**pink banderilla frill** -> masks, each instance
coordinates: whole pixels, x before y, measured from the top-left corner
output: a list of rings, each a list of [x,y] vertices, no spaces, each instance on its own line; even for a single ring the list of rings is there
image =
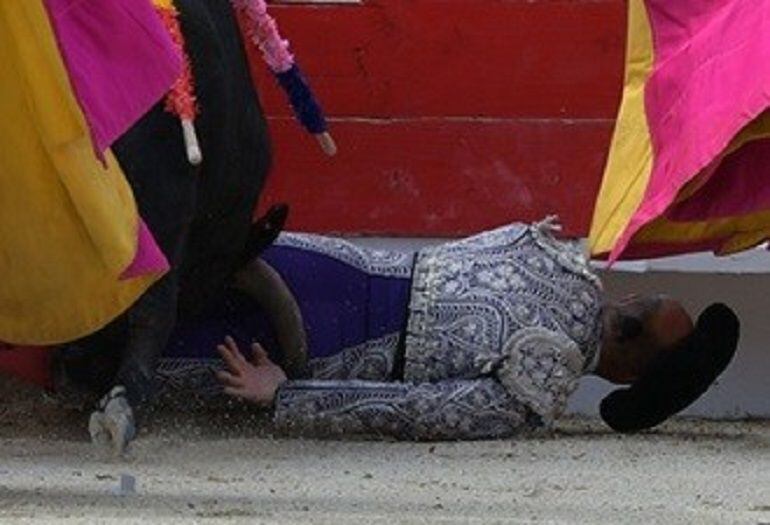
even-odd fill
[[[276,22],[267,12],[267,6],[265,0],[231,0],[232,7],[238,12],[242,12],[250,22],[245,29],[245,35],[252,44],[259,47],[268,66],[275,73],[282,73],[288,71],[294,64],[294,57],[289,50],[289,42],[280,36]]]

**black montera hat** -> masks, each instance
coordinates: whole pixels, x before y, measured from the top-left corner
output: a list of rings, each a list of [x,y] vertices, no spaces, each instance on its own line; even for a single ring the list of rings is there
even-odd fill
[[[676,348],[668,352],[663,352],[647,368],[640,378],[631,387],[615,390],[602,400],[600,410],[602,418],[613,430],[626,433],[635,432],[651,428],[686,408],[698,399],[727,367],[735,354],[739,337],[740,325],[736,314],[724,304],[712,304],[701,314],[692,333],[678,343]]]

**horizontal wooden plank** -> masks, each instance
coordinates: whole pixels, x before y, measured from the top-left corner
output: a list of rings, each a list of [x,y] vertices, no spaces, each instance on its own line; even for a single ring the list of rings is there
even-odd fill
[[[625,36],[625,1],[614,0],[368,0],[359,5],[275,5],[272,9],[329,114],[340,116],[386,117],[460,116],[564,118],[612,118],[619,101]],[[260,64],[262,92],[269,114],[287,115],[286,102]]]
[[[402,119],[385,121],[346,119],[332,123],[341,150],[338,157],[330,159],[324,157],[311,137],[305,134],[290,118],[271,119],[271,128],[275,145],[275,165],[262,206],[282,200],[292,204],[291,228],[305,231],[418,236],[457,236],[517,220],[537,220],[550,213],[560,213],[568,233],[584,235],[587,231],[612,129],[610,120],[584,120]]]

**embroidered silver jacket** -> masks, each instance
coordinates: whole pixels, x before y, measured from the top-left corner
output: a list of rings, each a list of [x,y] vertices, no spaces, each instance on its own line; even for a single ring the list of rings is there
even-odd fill
[[[522,430],[548,427],[562,412],[580,377],[595,364],[601,333],[601,285],[576,246],[553,239],[548,221],[532,226],[515,224],[463,240],[421,250],[416,259],[408,328],[403,382],[391,382],[397,334],[310,364],[314,380],[287,382],[277,393],[275,419],[280,426],[307,434],[364,433],[388,435],[402,439],[472,439],[510,436]]]

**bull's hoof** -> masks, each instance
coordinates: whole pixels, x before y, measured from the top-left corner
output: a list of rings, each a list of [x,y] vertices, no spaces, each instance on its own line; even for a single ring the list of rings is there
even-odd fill
[[[89,422],[89,431],[93,443],[103,448],[111,448],[113,453],[117,456],[123,455],[136,434],[133,412],[125,396],[125,389],[121,386],[116,386],[99,402],[99,408],[91,414]]]

